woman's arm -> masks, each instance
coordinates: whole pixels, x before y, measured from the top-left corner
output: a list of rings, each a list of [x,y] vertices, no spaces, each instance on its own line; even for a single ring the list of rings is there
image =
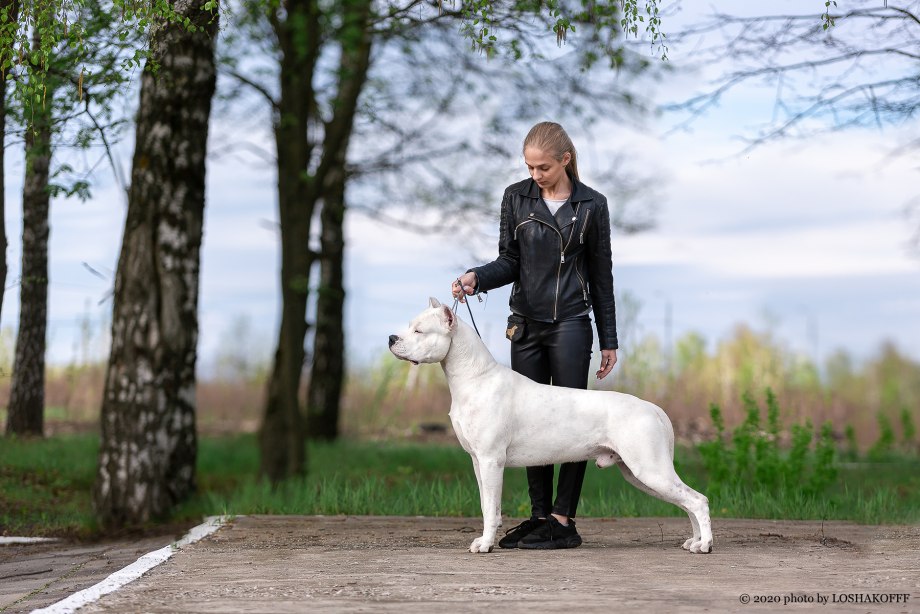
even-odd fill
[[[592,305],[601,351],[618,349],[612,269],[611,235],[608,206],[605,198],[601,197],[596,202],[593,222],[586,237],[587,263]],[[611,358],[615,363],[615,351]]]
[[[499,255],[497,259],[484,265],[470,269],[467,273],[474,272],[476,280],[475,292],[483,292],[500,287],[518,280],[520,257],[518,243],[514,236],[514,216],[512,208],[512,199],[510,191],[506,191],[502,202],[500,220]]]

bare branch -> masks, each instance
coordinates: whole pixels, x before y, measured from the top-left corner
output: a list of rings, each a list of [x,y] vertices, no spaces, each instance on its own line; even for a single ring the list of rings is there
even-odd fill
[[[238,82],[251,88],[260,94],[269,104],[274,111],[279,111],[279,105],[273,94],[264,86],[256,82],[234,69],[227,69],[224,72],[238,81]]]
[[[717,79],[709,90],[679,102],[662,105],[662,111],[687,113],[671,130],[685,129],[718,104],[727,93],[748,82],[776,81],[774,116],[756,138],[748,139],[744,153],[768,140],[790,136],[806,119],[827,116],[823,130],[838,130],[849,126],[873,124],[879,127],[912,117],[920,111],[920,74],[916,71],[920,34],[914,27],[920,22],[910,8],[873,6],[832,16],[839,24],[826,34],[815,24],[813,15],[773,15],[745,17],[718,14],[706,22],[679,33],[676,38],[686,41],[702,35],[723,34],[723,41],[696,53],[705,62],[730,58],[737,64],[747,60],[748,66],[730,71]],[[795,49],[808,52],[808,60],[783,58]],[[794,75],[808,76],[807,86],[785,77]]]

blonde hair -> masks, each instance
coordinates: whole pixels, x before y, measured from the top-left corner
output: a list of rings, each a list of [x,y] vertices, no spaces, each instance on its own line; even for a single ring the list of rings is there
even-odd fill
[[[524,140],[523,149],[530,147],[541,150],[561,162],[566,151],[572,155],[566,169],[567,174],[578,181],[579,178],[577,167],[577,152],[569,136],[560,124],[553,122],[540,122],[532,127]]]

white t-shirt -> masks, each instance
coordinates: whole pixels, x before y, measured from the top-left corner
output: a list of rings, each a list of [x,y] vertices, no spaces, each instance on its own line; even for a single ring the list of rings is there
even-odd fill
[[[568,199],[562,199],[560,200],[544,198],[543,199],[552,214],[555,215],[561,207]]]

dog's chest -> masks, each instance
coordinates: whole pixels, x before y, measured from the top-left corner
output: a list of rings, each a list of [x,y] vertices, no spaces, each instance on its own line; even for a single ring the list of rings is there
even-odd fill
[[[453,406],[449,414],[454,431],[457,438],[461,445],[468,453],[472,453],[476,435],[476,429],[468,414],[461,409]]]

